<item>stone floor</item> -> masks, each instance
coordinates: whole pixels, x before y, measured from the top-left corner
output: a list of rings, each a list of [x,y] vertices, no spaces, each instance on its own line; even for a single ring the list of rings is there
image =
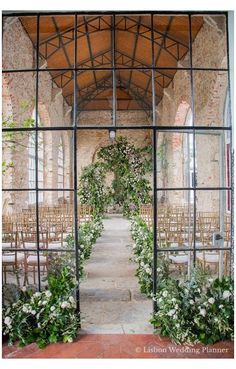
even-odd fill
[[[90,259],[85,263],[85,277],[80,286],[81,315],[82,321],[82,333],[152,333],[153,329],[149,321],[152,310],[152,301],[148,299],[144,295],[140,293],[137,277],[135,277],[136,265],[132,260],[133,256],[132,249],[132,240],[130,236],[130,222],[121,216],[112,214],[108,216],[104,221],[104,230],[93,249]]]

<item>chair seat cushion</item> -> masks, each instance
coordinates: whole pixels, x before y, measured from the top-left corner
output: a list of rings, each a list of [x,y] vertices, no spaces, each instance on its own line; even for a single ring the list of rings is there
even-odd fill
[[[48,248],[49,250],[60,249],[62,246],[61,242],[52,242],[48,244]]]
[[[29,256],[28,256],[27,260],[27,264],[33,265],[37,265],[38,261],[38,260],[37,256],[31,255]],[[40,256],[40,264],[46,264],[47,262],[47,257],[45,256]]]
[[[10,242],[2,242],[2,249],[7,248],[15,247],[15,244]]]
[[[189,258],[188,255],[184,254],[180,255],[170,255],[169,258],[171,261],[177,264],[184,264],[188,263]]]
[[[4,255],[3,254],[2,259],[3,264],[8,264],[8,263],[10,264],[15,263],[16,259],[15,257],[15,253],[10,254]],[[24,261],[24,255],[18,253],[17,256],[17,261],[18,263]]]
[[[218,263],[219,261],[219,255],[214,253],[206,253],[205,251],[205,258],[204,259],[204,255],[204,253],[203,252],[199,252],[198,254],[197,252],[197,258],[202,261],[204,261],[204,260],[209,263]]]

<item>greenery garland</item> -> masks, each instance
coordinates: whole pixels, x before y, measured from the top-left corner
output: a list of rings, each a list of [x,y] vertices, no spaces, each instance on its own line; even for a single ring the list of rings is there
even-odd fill
[[[150,195],[151,187],[148,179],[145,177],[151,169],[151,147],[147,146],[143,148],[138,148],[128,142],[127,138],[121,137],[117,137],[113,144],[101,148],[97,155],[98,161],[89,165],[83,169],[80,179],[80,186],[79,193],[81,204],[90,204],[94,206],[96,214],[103,214],[108,204],[117,204],[123,206],[123,214],[130,216],[137,213],[140,205],[146,203],[150,203],[151,199]],[[105,186],[105,177],[108,172],[114,172],[114,179],[111,187]]]

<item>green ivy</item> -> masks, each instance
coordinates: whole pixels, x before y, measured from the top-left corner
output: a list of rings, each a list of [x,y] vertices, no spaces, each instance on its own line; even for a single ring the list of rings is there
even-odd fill
[[[150,196],[151,188],[149,181],[145,176],[151,169],[151,147],[147,146],[143,148],[137,148],[124,137],[117,137],[115,141],[110,145],[101,148],[97,155],[98,161],[85,167],[80,178],[80,187],[79,194],[81,202],[93,205],[97,214],[103,214],[108,204],[117,204],[123,206],[123,214],[130,216],[138,212],[140,204],[149,203],[151,200]],[[108,172],[114,172],[114,179],[111,188],[105,186],[105,179]]]

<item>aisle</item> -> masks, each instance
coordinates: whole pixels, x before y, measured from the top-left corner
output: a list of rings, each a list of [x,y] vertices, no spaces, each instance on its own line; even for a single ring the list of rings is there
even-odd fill
[[[82,333],[152,333],[153,329],[149,321],[152,310],[152,301],[139,292],[139,287],[137,278],[135,277],[136,265],[131,259],[133,258],[132,247],[132,240],[130,236],[130,222],[119,215],[110,215],[104,221],[104,229],[102,235],[98,240],[93,250],[91,257],[85,264],[85,277],[80,286],[81,315],[82,321]]]

